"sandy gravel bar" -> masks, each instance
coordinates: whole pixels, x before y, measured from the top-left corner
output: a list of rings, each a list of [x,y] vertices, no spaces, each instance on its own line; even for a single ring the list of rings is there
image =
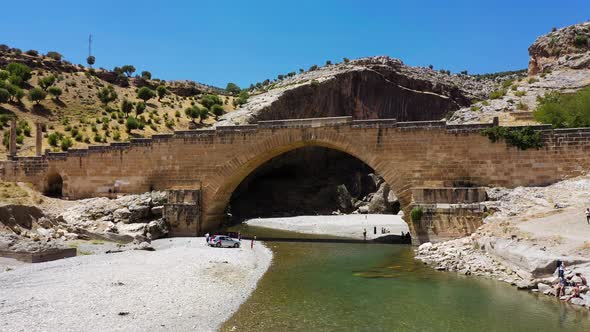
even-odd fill
[[[206,247],[204,238],[176,238],[156,240],[152,244],[157,250],[152,252],[135,250],[121,253],[82,256],[50,262],[15,266],[13,271],[0,272],[0,331],[212,331],[232,315],[256,287],[257,282],[269,267],[272,259],[272,252],[259,242],[251,250],[249,242],[240,249]]]
[[[372,239],[386,234],[381,234],[381,227],[385,227],[392,235],[400,235],[402,231],[406,232],[410,231],[407,225],[403,220],[402,217],[397,215],[371,214],[352,214],[350,215],[299,216],[295,217],[271,218],[260,218],[247,220],[245,223],[249,225],[310,234],[323,234],[358,239],[363,239],[363,230],[366,229],[367,233],[367,239]],[[377,235],[373,234],[374,227],[377,227]]]

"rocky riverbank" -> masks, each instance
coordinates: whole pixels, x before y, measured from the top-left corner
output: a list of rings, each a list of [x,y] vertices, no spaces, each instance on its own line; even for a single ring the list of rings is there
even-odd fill
[[[128,251],[120,253],[91,255],[35,264],[22,264],[0,274],[0,331],[69,331],[92,330],[125,331],[214,331],[239,308],[255,288],[258,281],[269,267],[272,259],[272,252],[262,244],[256,244],[252,250],[248,245],[241,248],[213,248],[206,246],[204,238],[175,238],[152,241],[153,251]]]
[[[558,279],[553,274],[558,259],[564,261],[567,268],[567,275],[571,276],[578,271],[584,276],[590,277],[590,225],[586,221],[584,212],[590,193],[590,176],[584,176],[564,181],[545,187],[521,187],[513,189],[495,188],[487,190],[491,200],[485,203],[490,215],[484,219],[484,224],[471,236],[446,242],[422,244],[416,251],[418,259],[438,270],[497,279],[511,284],[520,289],[556,296],[554,287]],[[581,297],[568,300],[572,304],[590,308],[590,296],[587,287],[581,287]],[[566,287],[566,296],[572,295],[573,287]]]

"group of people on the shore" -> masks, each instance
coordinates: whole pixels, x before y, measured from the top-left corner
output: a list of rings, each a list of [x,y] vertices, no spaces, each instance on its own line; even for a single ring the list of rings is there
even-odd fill
[[[566,276],[566,270],[564,262],[558,259],[555,273],[558,277],[558,282],[556,286],[556,297],[561,299],[564,296],[563,301],[569,301],[573,298],[580,298],[581,292],[588,289],[588,285],[587,280],[580,272],[576,272],[574,275],[570,275]],[[566,287],[572,287],[572,291],[570,295],[566,297]]]

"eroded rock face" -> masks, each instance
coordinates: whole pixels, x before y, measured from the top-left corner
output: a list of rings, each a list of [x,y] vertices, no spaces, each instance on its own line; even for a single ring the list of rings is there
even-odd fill
[[[236,111],[224,115],[218,125],[228,125],[252,123],[263,120],[271,120],[341,116],[351,116],[355,119],[395,118],[400,121],[438,120],[444,118],[448,113],[470,104],[471,99],[484,99],[492,89],[491,81],[478,81],[469,76],[443,74],[428,68],[406,66],[399,60],[386,57],[371,57],[356,60],[346,63],[324,67],[318,70],[300,74],[277,83],[275,87],[267,92],[251,97],[249,102]]]
[[[586,68],[590,68],[590,21],[562,28],[540,37],[528,48],[530,57],[529,66],[529,75],[534,75],[559,68],[581,69]]]

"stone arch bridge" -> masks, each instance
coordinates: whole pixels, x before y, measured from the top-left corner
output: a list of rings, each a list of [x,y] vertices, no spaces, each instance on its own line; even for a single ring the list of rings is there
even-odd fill
[[[63,182],[61,189],[64,197],[76,199],[100,196],[112,196],[122,193],[139,193],[151,190],[186,189],[201,190],[199,221],[173,225],[173,234],[188,236],[214,229],[219,226],[233,191],[247,175],[272,158],[294,149],[307,146],[319,146],[339,150],[360,159],[382,176],[396,194],[407,216],[413,205],[423,205],[428,209],[426,223],[409,224],[414,233],[455,236],[468,234],[481,224],[481,210],[474,203],[485,198],[480,186],[515,186],[546,185],[564,178],[585,173],[590,168],[590,129],[553,130],[543,125],[535,129],[543,132],[544,148],[521,151],[502,142],[494,143],[479,133],[492,124],[464,125],[448,125],[444,121],[414,122],[397,122],[393,120],[364,120],[354,121],[349,117],[267,121],[251,125],[220,127],[213,129],[182,131],[102,146],[91,146],[87,149],[73,149],[64,153],[46,153],[36,157],[16,157],[0,163],[0,176],[3,180],[31,182],[40,192],[50,190],[56,178]]]

